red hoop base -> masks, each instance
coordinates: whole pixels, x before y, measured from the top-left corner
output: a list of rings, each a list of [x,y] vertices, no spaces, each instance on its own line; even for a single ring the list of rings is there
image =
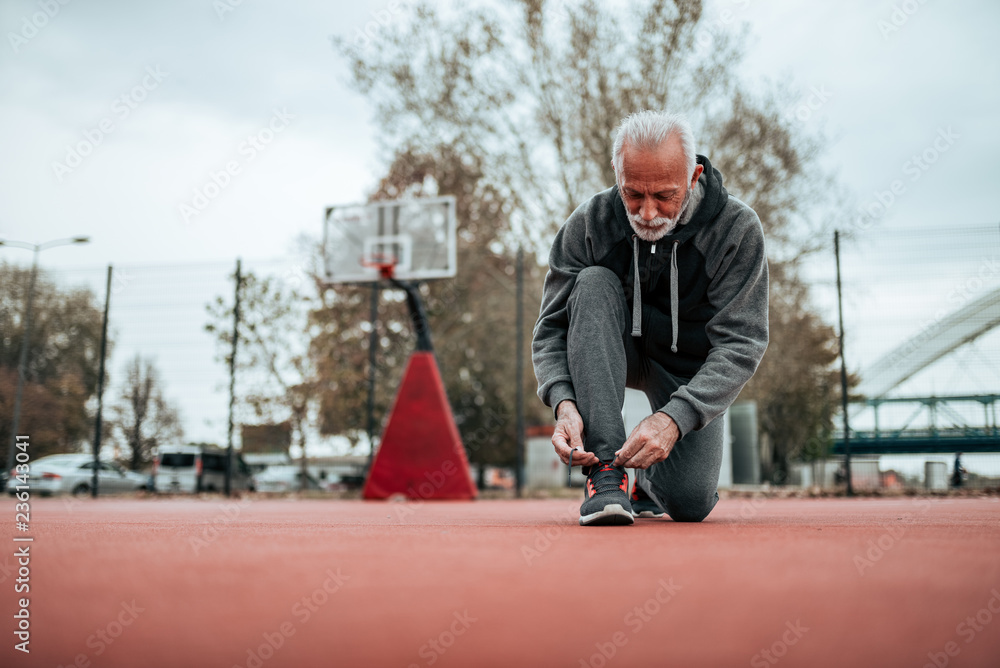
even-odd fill
[[[464,447],[453,416],[434,355],[428,351],[416,351],[410,356],[362,494],[363,500],[386,499],[398,494],[413,500],[443,499],[458,500],[476,499],[477,491],[471,477]]]

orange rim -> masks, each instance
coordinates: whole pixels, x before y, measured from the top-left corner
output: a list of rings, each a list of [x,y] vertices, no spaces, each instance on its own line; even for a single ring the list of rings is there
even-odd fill
[[[389,279],[393,278],[394,273],[394,269],[397,263],[397,259],[389,255],[375,254],[367,257],[361,257],[360,264],[365,267],[374,268],[378,269],[379,273],[382,278]]]

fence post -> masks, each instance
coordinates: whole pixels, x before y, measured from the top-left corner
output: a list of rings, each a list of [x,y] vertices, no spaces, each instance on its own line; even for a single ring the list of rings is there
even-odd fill
[[[230,392],[227,439],[227,449],[224,490],[227,497],[231,496],[231,487],[233,447],[234,414],[236,359],[238,343],[238,334],[240,318],[240,298],[242,277],[241,272],[241,261],[238,257],[236,265],[235,286],[234,315],[232,345],[230,360]]]
[[[844,334],[840,256],[839,231],[835,230],[834,235],[837,282],[839,332],[839,349],[841,364],[841,381],[843,421],[847,491],[847,496],[853,496],[853,490],[851,465],[848,405],[848,383],[844,347]]]
[[[377,371],[376,360],[378,338],[376,330],[381,283],[377,281],[371,284],[370,311],[370,320],[371,330],[369,336],[368,382],[367,415],[367,433],[369,444],[369,450],[366,473],[371,470],[374,456],[374,433],[375,429],[374,410]]]
[[[524,281],[524,257],[523,246],[519,245],[517,250],[516,263],[516,405],[516,496],[521,498],[524,483],[525,427],[523,379],[524,373],[524,326],[523,303]]]
[[[95,423],[95,433],[93,447],[93,466],[91,492],[92,498],[97,498],[98,494],[101,443],[102,435],[103,393],[104,385],[107,335],[113,266],[109,264],[107,269],[106,294],[103,317],[100,351],[97,396],[97,409]]]

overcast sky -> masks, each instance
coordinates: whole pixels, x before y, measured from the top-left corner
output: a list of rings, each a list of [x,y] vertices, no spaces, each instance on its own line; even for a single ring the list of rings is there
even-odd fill
[[[379,153],[369,105],[346,86],[346,69],[330,45],[331,34],[352,38],[397,5],[384,0],[278,2],[274,0],[180,0],[153,3],[122,0],[4,0],[0,5],[0,148],[0,238],[37,242],[83,234],[91,236],[91,245],[46,250],[42,265],[52,269],[221,261],[286,257],[300,232],[319,236],[324,206],[364,200],[390,157]],[[714,29],[738,30],[745,22],[750,36],[742,73],[750,82],[785,81],[799,100],[787,111],[812,131],[823,130],[831,139],[823,164],[837,173],[856,204],[873,208],[872,230],[947,230],[952,226],[983,225],[1000,221],[1000,85],[1000,62],[995,31],[1000,22],[1000,4],[994,0],[847,0],[833,4],[784,0],[716,0],[706,6],[704,42]],[[28,263],[28,252],[2,248],[0,258]],[[401,21],[411,9],[404,6],[392,19]],[[229,164],[235,174],[220,176]],[[842,227],[858,230],[853,219]],[[711,157],[712,146],[698,146]]]
[[[180,262],[284,255],[299,232],[318,234],[324,205],[362,200],[372,188],[387,157],[379,154],[367,102],[344,85],[346,70],[330,46],[329,35],[354,36],[391,4],[380,0],[349,2],[237,0],[180,0],[164,3],[111,0],[70,0],[51,18],[42,17],[42,0],[5,0],[0,6],[0,21],[5,37],[0,57],[0,236],[32,242],[85,233],[94,238],[90,246],[47,251],[45,265],[97,266],[111,262]],[[721,0],[707,5],[705,26],[737,29],[745,21],[752,34],[743,72],[750,81],[787,80],[801,95],[800,119],[833,137],[826,159],[862,205],[900,179],[905,187],[878,225],[919,227],[996,221],[998,216],[1000,64],[993,32],[1000,23],[1000,3],[990,0],[810,3],[768,0]],[[240,170],[201,213],[185,217],[181,210],[231,161]],[[906,172],[905,162],[935,145],[948,147],[926,170]],[[73,158],[69,149],[88,139],[100,139],[89,155]],[[274,124],[272,141],[253,147],[244,142]]]

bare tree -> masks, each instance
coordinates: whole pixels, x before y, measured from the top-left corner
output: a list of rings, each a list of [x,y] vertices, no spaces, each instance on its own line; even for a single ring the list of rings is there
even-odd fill
[[[240,373],[239,402],[250,410],[256,419],[272,422],[291,421],[293,437],[302,454],[301,462],[304,471],[311,411],[316,393],[315,372],[308,351],[308,310],[315,305],[315,299],[294,284],[303,280],[297,275],[287,283],[278,278],[249,272],[242,278],[241,295],[241,312],[237,366]],[[232,308],[219,296],[206,307],[211,319],[204,329],[215,335],[220,359],[228,364],[232,348]]]
[[[20,423],[21,432],[32,434],[33,457],[76,450],[93,436],[93,425],[86,405],[96,394],[102,319],[102,310],[90,289],[58,286],[45,271],[39,271],[35,285],[31,333],[26,360],[26,373]],[[0,261],[0,450],[4,463],[12,438],[11,429],[18,375],[18,367],[25,329],[24,318],[30,280],[31,269]]]
[[[164,397],[159,373],[151,360],[144,360],[139,354],[126,363],[123,387],[118,399],[112,408],[115,426],[120,437],[130,451],[129,469],[138,470],[151,461],[153,450],[163,444],[180,440],[183,434],[178,411]]]
[[[740,81],[736,68],[742,57],[743,36],[706,26],[701,0],[636,0],[609,7],[594,0],[566,1],[522,0],[514,4],[484,3],[441,11],[426,3],[413,8],[408,20],[382,32],[371,49],[341,42],[340,52],[350,62],[354,86],[374,104],[386,151],[395,157],[389,174],[398,174],[406,160],[432,158],[476,166],[478,191],[495,193],[501,229],[490,242],[493,253],[508,255],[519,242],[530,245],[544,258],[553,233],[573,209],[592,194],[615,183],[610,158],[614,133],[621,117],[644,108],[683,110],[691,119],[704,152],[724,174],[727,189],[755,208],[764,224],[772,267],[772,300],[792,310],[772,320],[776,349],[784,349],[783,341],[802,333],[790,325],[806,314],[813,354],[780,359],[772,352],[744,394],[760,402],[765,435],[795,434],[796,442],[826,429],[835,406],[825,375],[833,332],[812,314],[797,267],[814,250],[836,207],[836,183],[816,165],[824,141],[783,111],[792,97],[781,88],[765,85],[762,92],[750,92],[751,82]],[[788,410],[785,394],[777,391],[780,365],[785,376],[815,379],[806,389],[824,409],[819,413]],[[802,447],[793,443],[781,450],[782,461]]]

